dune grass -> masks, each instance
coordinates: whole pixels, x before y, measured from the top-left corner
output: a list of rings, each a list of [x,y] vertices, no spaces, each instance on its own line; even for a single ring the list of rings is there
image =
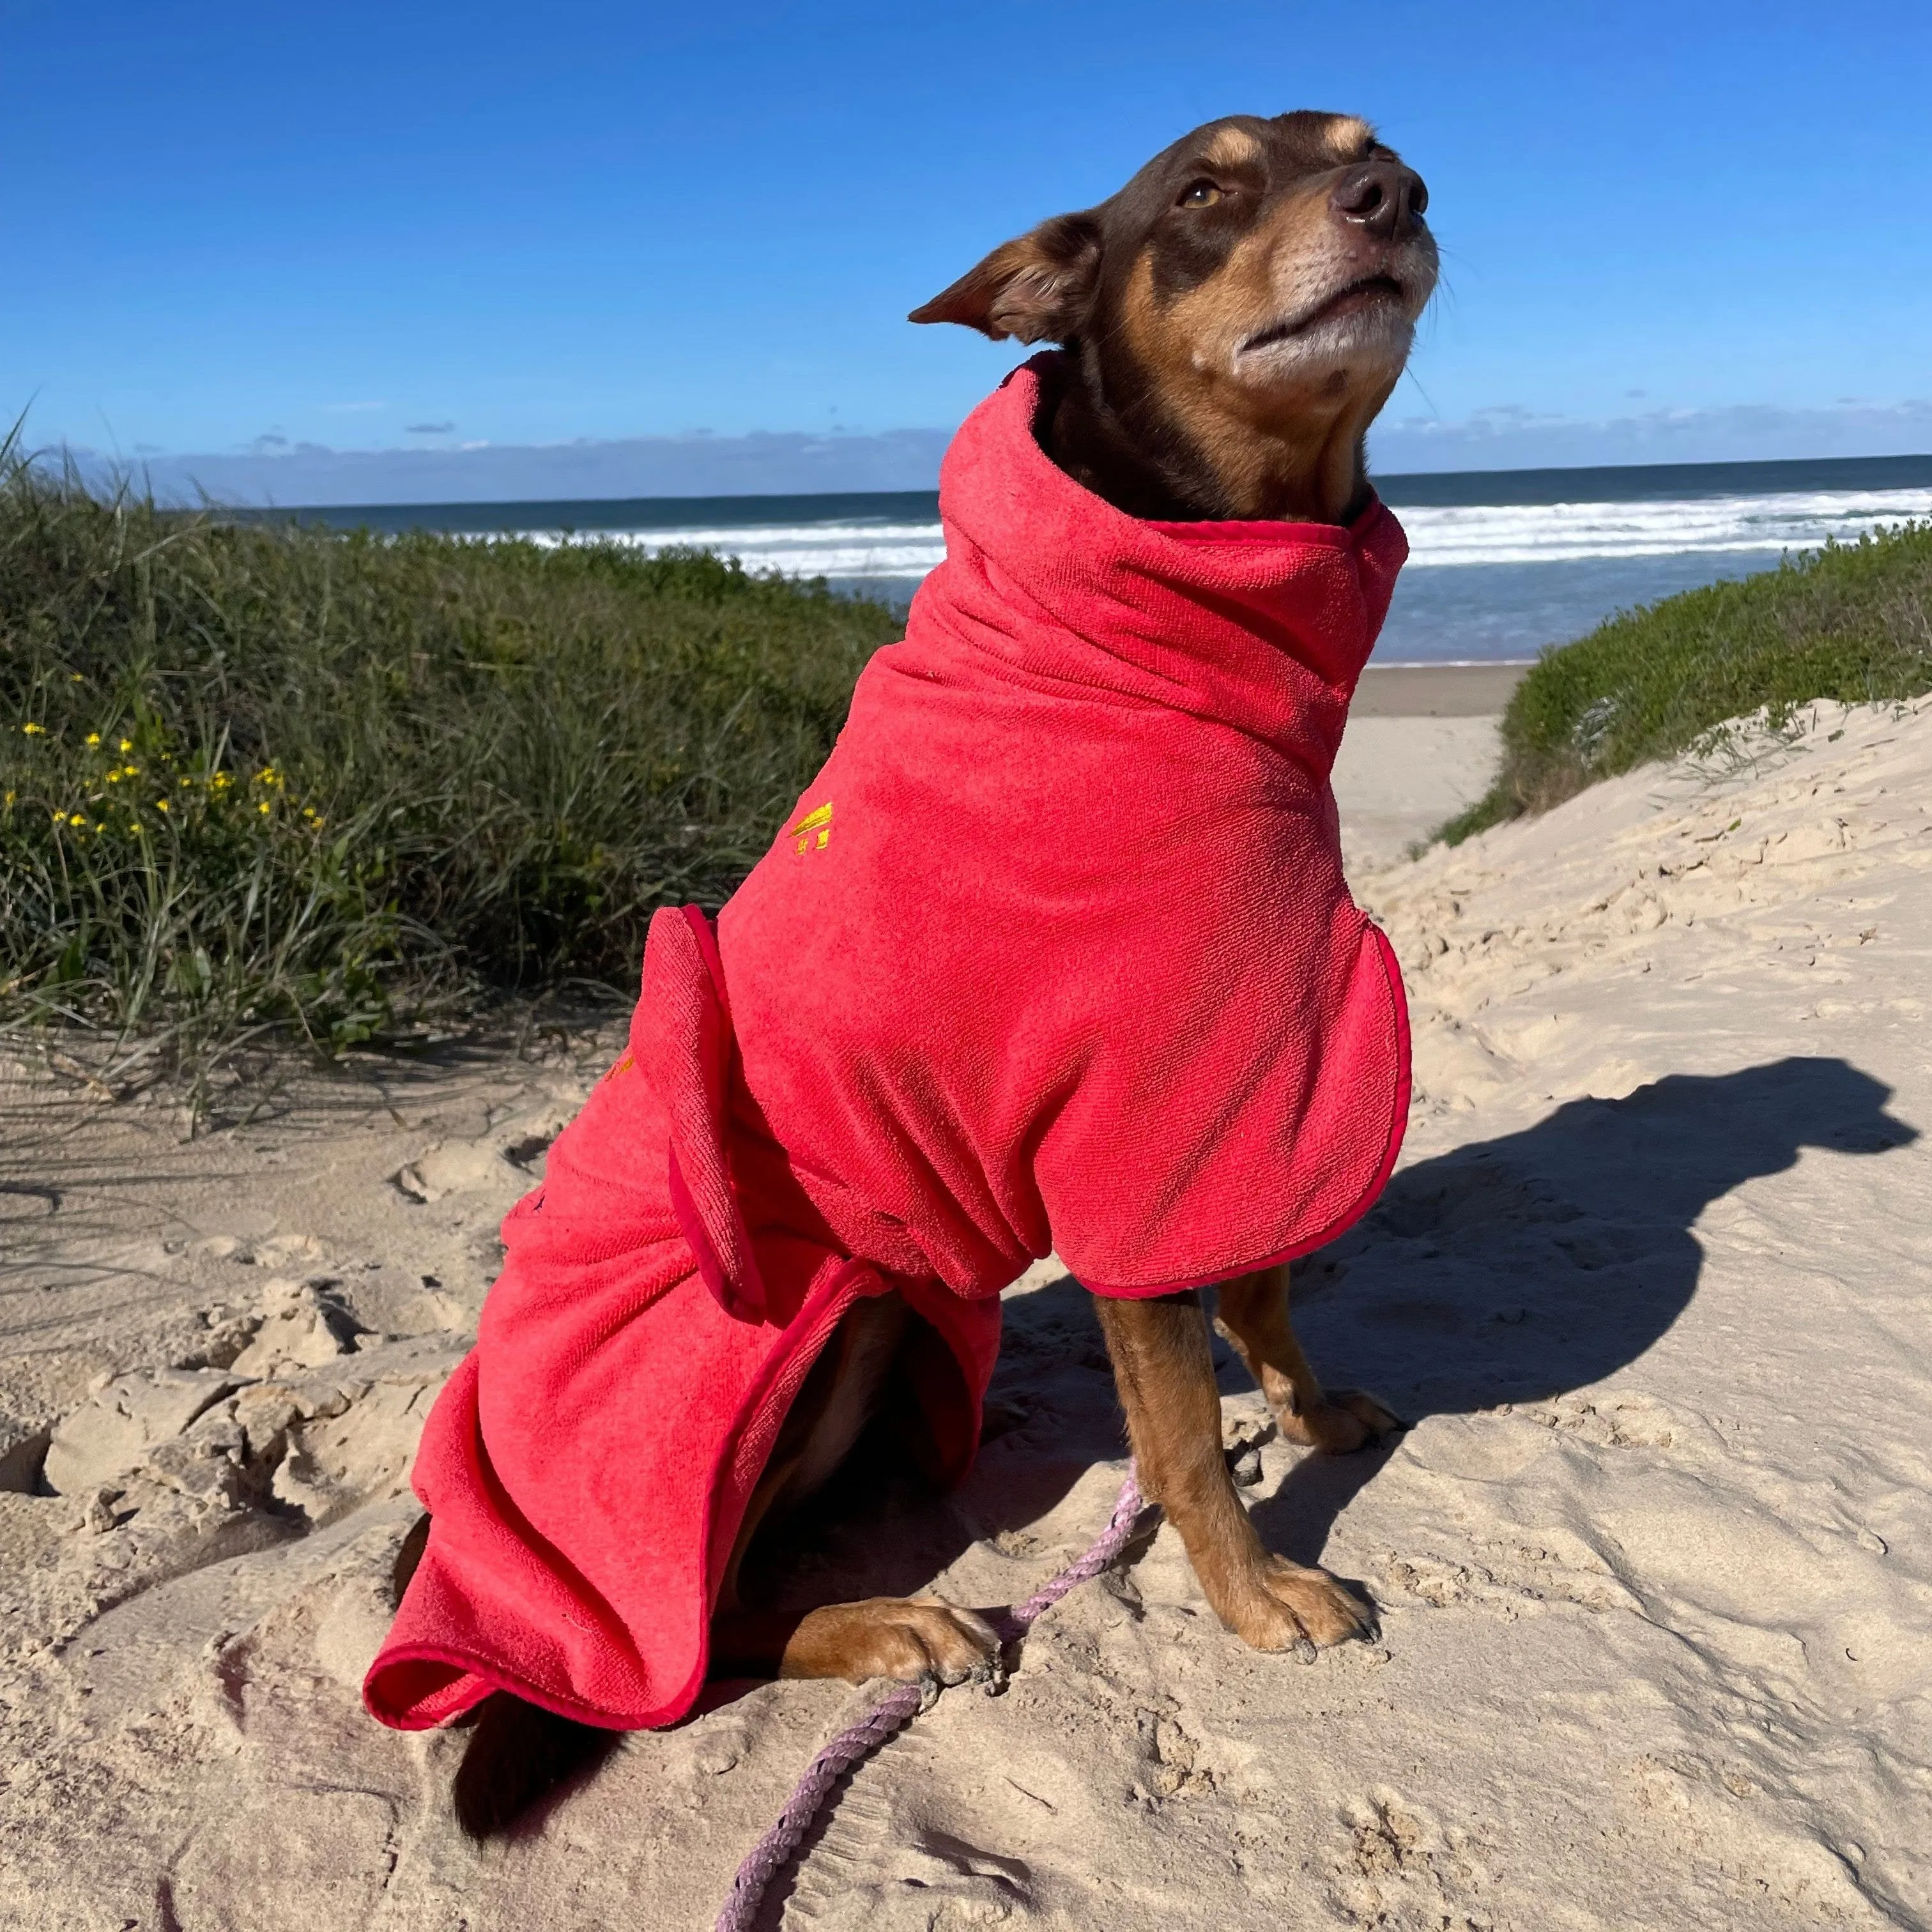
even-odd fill
[[[1913,697],[1932,688],[1932,525],[1910,524],[1782,562],[1776,570],[1682,594],[1617,616],[1576,642],[1545,651],[1517,688],[1503,719],[1502,767],[1489,794],[1436,833],[1452,845],[1488,826],[1558,804],[1592,782],[1708,742],[1726,721],[1760,714],[1776,730],[1801,706],[1821,699],[1855,702]]]
[[[334,532],[160,511],[127,490],[100,501],[70,472],[26,458],[0,446],[0,1028],[55,1022],[149,1045],[191,1064],[262,1033],[292,1033],[325,1049],[403,1037],[431,1016],[503,992],[589,980],[633,985],[650,913],[666,902],[720,903],[758,856],[832,743],[865,659],[902,626],[886,607],[762,577],[703,554],[646,558],[614,542],[565,545]]]
[[[262,1034],[293,1035],[324,1050],[404,1039],[498,992],[633,982],[650,913],[664,903],[720,904],[760,855],[842,727],[857,671],[903,623],[887,607],[746,572],[703,554],[644,558],[627,547],[335,532],[160,510],[125,488],[106,500],[0,440],[0,1030],[57,1024],[140,1046],[152,1060],[196,1069]],[[1905,698],[1932,688],[1932,526],[1908,526],[1621,616],[1575,644],[1546,652],[1516,691],[1503,724],[1504,764],[1491,793],[1438,834],[1451,841],[1704,740],[1726,719],[1764,711],[1774,724],[1810,700]]]

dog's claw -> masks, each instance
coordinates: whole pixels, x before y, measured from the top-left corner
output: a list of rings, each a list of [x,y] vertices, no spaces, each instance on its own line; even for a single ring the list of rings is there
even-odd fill
[[[1376,1438],[1406,1430],[1410,1426],[1376,1396],[1366,1390],[1349,1389],[1335,1391],[1330,1400],[1357,1418]]]
[[[1329,1454],[1344,1454],[1403,1430],[1409,1426],[1366,1391],[1345,1389],[1332,1391],[1320,1402],[1298,1414],[1276,1417],[1283,1437]]]
[[[1252,1588],[1227,1608],[1216,1606],[1225,1623],[1253,1648],[1293,1653],[1297,1656],[1352,1639],[1370,1637],[1376,1629],[1374,1609],[1325,1571],[1298,1566],[1278,1556],[1269,1556],[1253,1576]]]

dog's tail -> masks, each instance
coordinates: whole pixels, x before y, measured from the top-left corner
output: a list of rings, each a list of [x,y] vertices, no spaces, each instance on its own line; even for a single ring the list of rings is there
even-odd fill
[[[457,1822],[467,1836],[479,1843],[507,1829],[545,1796],[600,1763],[615,1747],[620,1734],[560,1716],[500,1691],[485,1699],[476,1712],[473,1730],[456,1775],[452,1796]],[[398,1606],[427,1548],[432,1520],[426,1512],[412,1526],[399,1549],[392,1572],[393,1602]]]
[[[620,1742],[620,1732],[568,1719],[500,1691],[484,1700],[454,1780],[452,1798],[457,1822],[466,1835],[478,1843],[509,1828],[544,1798],[601,1764]]]
[[[421,1515],[406,1534],[394,1559],[392,1573],[392,1606],[399,1610],[404,1596],[426,1550],[431,1526],[431,1518],[427,1512]]]

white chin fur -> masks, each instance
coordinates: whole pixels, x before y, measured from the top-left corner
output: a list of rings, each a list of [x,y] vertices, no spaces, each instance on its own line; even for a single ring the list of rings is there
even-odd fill
[[[1413,342],[1414,323],[1406,314],[1389,302],[1318,320],[1298,334],[1251,350],[1236,350],[1232,372],[1238,380],[1258,386],[1325,376],[1336,368],[1355,368],[1399,370],[1406,359]]]

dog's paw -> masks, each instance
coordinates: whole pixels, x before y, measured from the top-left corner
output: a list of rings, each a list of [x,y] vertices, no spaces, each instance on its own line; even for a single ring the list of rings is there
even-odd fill
[[[1251,1574],[1250,1587],[1243,1591],[1238,1601],[1221,1612],[1223,1620],[1250,1647],[1266,1651],[1289,1650],[1305,1642],[1324,1648],[1352,1639],[1372,1636],[1376,1626],[1373,1609],[1322,1569],[1305,1568],[1270,1555]]]
[[[1324,1401],[1302,1412],[1276,1418],[1282,1432],[1286,1438],[1330,1454],[1347,1454],[1408,1426],[1373,1396],[1360,1390],[1340,1390],[1330,1392]]]
[[[856,1683],[878,1676],[910,1682],[928,1677],[946,1685],[992,1678],[997,1671],[1001,1646],[995,1631],[979,1616],[933,1597],[914,1599],[877,1598],[816,1610],[803,1619],[786,1648],[781,1674],[793,1677],[841,1677]]]

